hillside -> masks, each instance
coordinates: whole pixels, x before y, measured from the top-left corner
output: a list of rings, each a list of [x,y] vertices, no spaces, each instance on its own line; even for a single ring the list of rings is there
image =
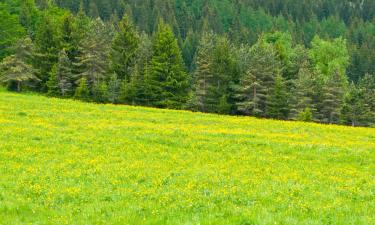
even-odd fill
[[[32,95],[23,95],[0,91],[0,224],[212,224],[375,224],[375,130],[371,129],[254,119],[250,117],[235,117],[136,107],[91,104]]]

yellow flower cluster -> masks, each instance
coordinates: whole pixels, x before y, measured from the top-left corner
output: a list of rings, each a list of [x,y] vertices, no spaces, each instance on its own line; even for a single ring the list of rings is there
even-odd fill
[[[32,95],[18,95],[0,91],[0,224],[375,224],[375,129],[345,127],[293,122],[262,120],[253,118],[221,116],[170,110],[161,110],[138,107],[88,104],[70,100],[62,100]]]

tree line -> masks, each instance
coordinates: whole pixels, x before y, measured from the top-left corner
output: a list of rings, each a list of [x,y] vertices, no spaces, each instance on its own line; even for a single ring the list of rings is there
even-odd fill
[[[95,1],[83,1],[72,9],[73,13],[57,7],[49,1],[22,0],[19,5],[12,3],[0,4],[3,19],[0,25],[10,31],[8,37],[0,41],[0,54],[3,58],[0,66],[1,80],[9,89],[14,91],[31,90],[46,93],[51,96],[77,99],[102,103],[124,104],[176,109],[185,109],[201,112],[251,116],[289,120],[311,121],[358,126],[375,126],[375,79],[370,67],[353,66],[352,41],[339,36],[335,37],[314,34],[309,43],[296,41],[296,35],[288,30],[278,29],[260,32],[253,41],[244,41],[253,39],[242,34],[247,34],[240,21],[235,19],[228,23],[227,31],[221,31],[214,27],[210,13],[213,9],[208,4],[216,1],[206,1],[206,17],[201,18],[198,29],[191,31],[192,27],[184,29],[171,22],[171,18],[159,17],[149,30],[138,25],[143,15],[134,16],[136,9],[140,9],[143,1],[139,1],[139,8],[126,6],[135,2],[129,1],[124,5],[121,20],[116,13],[111,12],[109,16],[104,16]],[[363,26],[362,36],[357,39],[365,40],[373,38]],[[354,67],[359,75],[354,78],[350,76],[350,71]],[[191,1],[176,1],[181,8]],[[369,53],[367,57],[370,61],[373,53]],[[56,2],[59,5],[70,1]],[[298,16],[290,21],[299,21]],[[237,6],[245,3],[239,0]]]

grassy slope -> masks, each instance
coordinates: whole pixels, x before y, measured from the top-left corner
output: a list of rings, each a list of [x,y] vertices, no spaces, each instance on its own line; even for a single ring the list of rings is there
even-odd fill
[[[127,224],[275,224],[375,224],[375,129],[357,128],[242,118],[132,107],[88,104],[67,100],[51,99],[39,96],[14,94],[0,91],[0,224]]]

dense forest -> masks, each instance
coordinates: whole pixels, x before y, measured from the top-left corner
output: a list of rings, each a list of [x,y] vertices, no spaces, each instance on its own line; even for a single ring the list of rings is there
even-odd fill
[[[371,0],[147,0],[0,0],[0,80],[9,90],[42,92],[54,97],[73,98],[101,103],[124,104],[197,111],[212,113],[253,116],[276,119],[310,121],[358,126],[375,126],[375,1]]]

